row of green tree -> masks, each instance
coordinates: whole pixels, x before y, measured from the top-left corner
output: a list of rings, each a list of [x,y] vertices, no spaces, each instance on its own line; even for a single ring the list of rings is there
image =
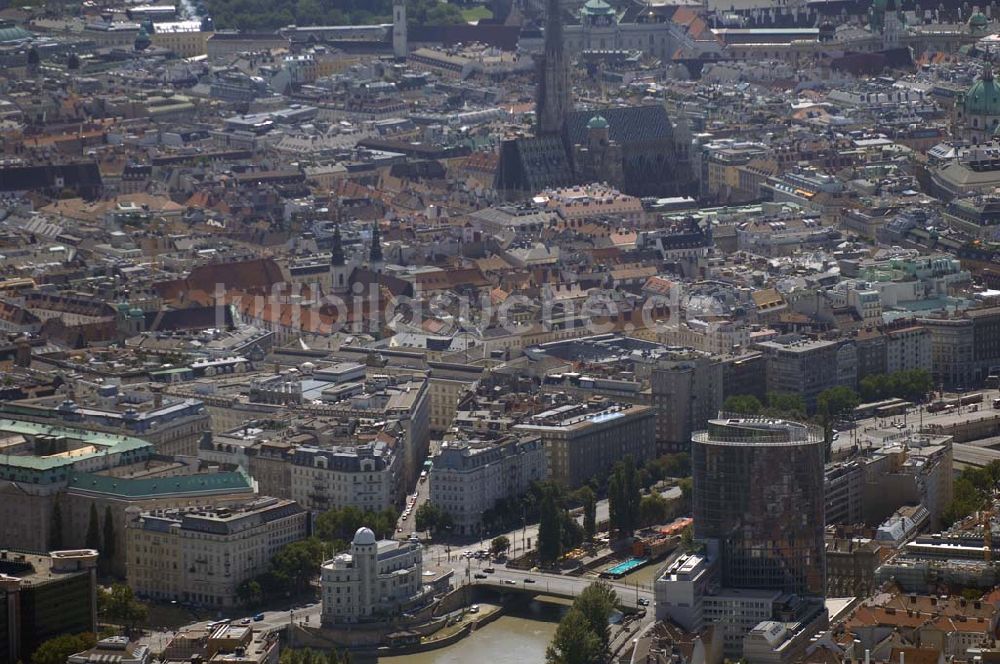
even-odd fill
[[[546,652],[546,664],[596,664],[607,660],[610,640],[609,619],[620,603],[617,594],[608,583],[598,581],[585,588],[575,600],[571,608],[560,621],[551,643]]]
[[[392,0],[334,0],[327,2],[316,0],[208,0],[208,9],[216,27],[246,30],[276,29],[290,25],[306,26],[323,25],[368,25],[392,22]],[[454,5],[436,0],[407,0],[407,17],[409,25],[454,25],[464,22],[461,10]]]
[[[687,509],[691,493],[691,479],[686,477],[679,481],[683,499],[679,507],[655,491],[642,495],[644,469],[637,468],[633,458],[629,456],[616,463],[607,482],[607,494],[609,505],[609,528],[622,537],[629,537],[640,528],[663,523]],[[585,486],[568,495],[583,507],[583,528],[569,515],[567,494],[555,491],[544,501],[539,523],[537,546],[539,561],[542,565],[553,565],[570,548],[577,546],[583,541],[592,541],[597,531],[596,509],[597,495],[590,486]],[[645,477],[649,479],[651,475],[647,470]]]
[[[551,489],[542,498],[540,508],[537,547],[539,562],[542,566],[553,566],[562,556],[564,552],[579,546],[587,536],[583,528],[570,514],[566,491],[560,491],[558,485],[550,484]]]
[[[933,383],[931,375],[927,370],[917,369],[897,372],[889,374],[876,374],[867,376],[861,380],[859,385],[862,399],[866,402],[874,402],[894,398],[898,398],[913,401],[920,401],[933,389]]]

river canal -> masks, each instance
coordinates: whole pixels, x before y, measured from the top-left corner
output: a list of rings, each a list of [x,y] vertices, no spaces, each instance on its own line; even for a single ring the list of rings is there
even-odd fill
[[[437,650],[410,655],[379,658],[379,664],[467,664],[471,662],[485,662],[491,664],[531,664],[544,662],[546,649],[555,633],[558,621],[568,608],[562,603],[534,600],[524,606],[508,612],[500,618],[451,646]]]

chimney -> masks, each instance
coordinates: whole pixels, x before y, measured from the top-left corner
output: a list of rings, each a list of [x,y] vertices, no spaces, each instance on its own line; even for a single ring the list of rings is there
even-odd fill
[[[870,664],[870,650],[866,648],[864,655],[864,664]]]
[[[899,664],[905,664],[905,652],[901,651],[899,654]]]

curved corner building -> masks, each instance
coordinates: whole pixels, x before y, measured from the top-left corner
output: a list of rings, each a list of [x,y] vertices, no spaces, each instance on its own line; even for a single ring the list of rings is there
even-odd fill
[[[694,433],[692,441],[694,534],[719,561],[723,587],[778,590],[803,596],[823,596],[825,585],[824,508],[824,448],[822,432],[814,427],[784,420],[722,416],[708,422],[708,429]]]

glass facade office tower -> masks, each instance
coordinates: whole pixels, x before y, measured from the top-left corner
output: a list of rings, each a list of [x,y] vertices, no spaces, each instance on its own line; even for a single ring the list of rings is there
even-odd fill
[[[721,585],[730,588],[779,590],[803,596],[823,596],[825,584],[824,509],[824,445],[822,432],[814,427],[784,420],[721,417],[709,422],[707,430],[694,433],[692,440],[694,535],[720,563]]]

